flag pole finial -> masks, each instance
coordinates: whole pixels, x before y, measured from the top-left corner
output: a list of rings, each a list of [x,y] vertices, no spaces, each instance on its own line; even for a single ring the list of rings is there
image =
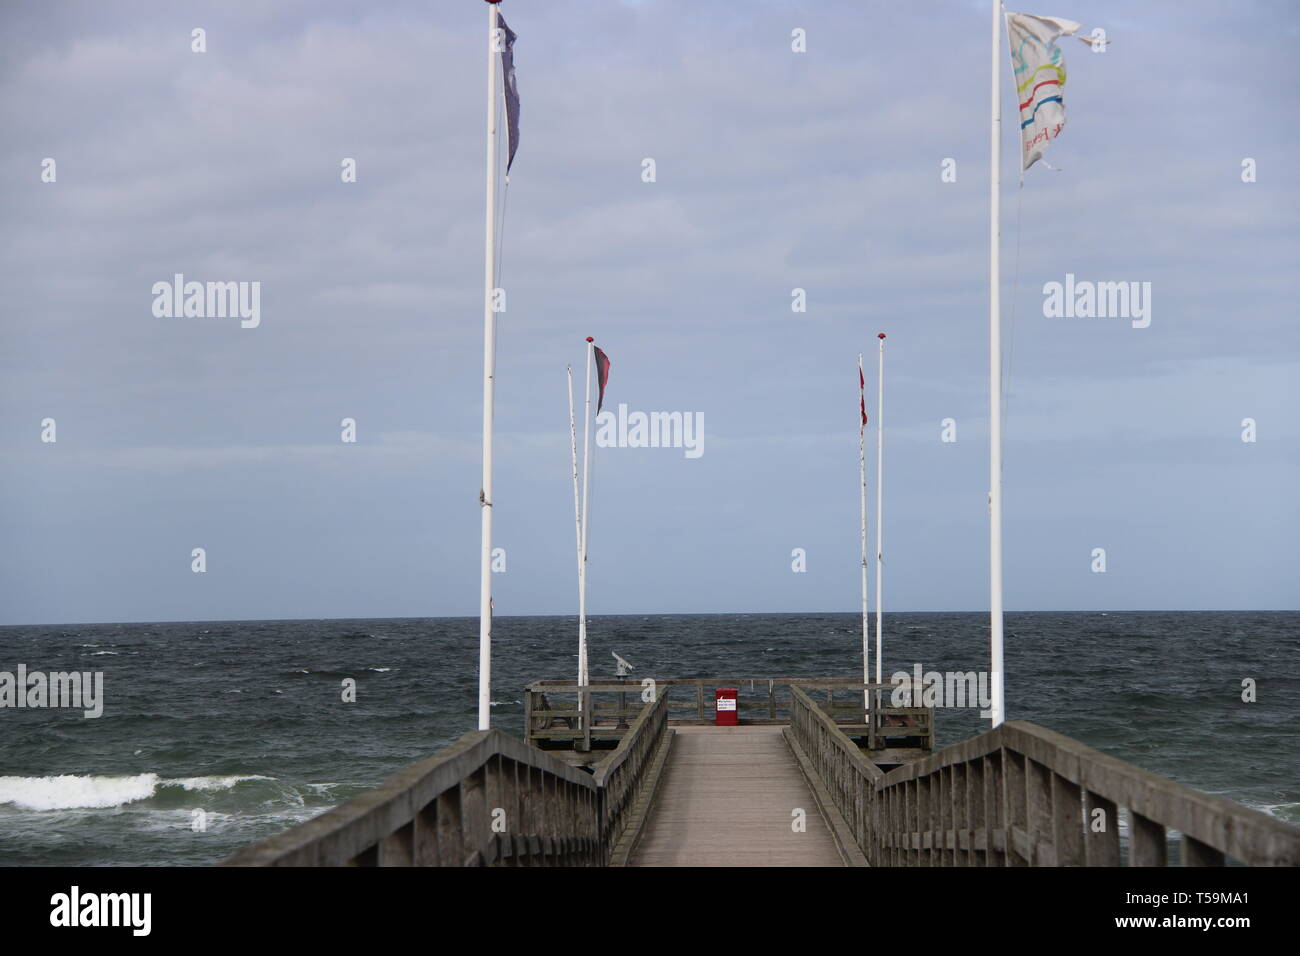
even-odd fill
[[[879,333],[877,338],[882,339],[882,340],[886,338],[886,334],[884,333]]]
[[[585,338],[587,342],[590,343],[594,342],[594,338],[589,336]]]

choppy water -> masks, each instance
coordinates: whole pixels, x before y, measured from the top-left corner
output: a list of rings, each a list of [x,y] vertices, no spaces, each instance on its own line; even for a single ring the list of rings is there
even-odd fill
[[[477,619],[446,618],[0,627],[0,671],[104,671],[106,704],[102,718],[86,720],[79,711],[0,709],[0,865],[203,864],[343,801],[475,727]],[[1296,734],[1300,708],[1300,613],[1294,612],[1013,613],[1007,617],[1007,715],[1036,722],[1176,780],[1300,823],[1300,762]],[[851,676],[860,669],[860,624],[854,614],[595,617],[590,620],[592,675],[603,673],[614,649],[638,667],[635,676]],[[522,686],[531,679],[568,676],[575,671],[576,622],[571,616],[497,619],[493,695],[497,726],[520,733]],[[886,616],[886,669],[979,670],[986,668],[987,617],[980,614],[898,614]],[[940,746],[987,728],[973,710],[937,713]],[[1258,680],[1258,702],[1241,702],[1242,679]],[[358,702],[341,702],[343,679],[357,680]],[[203,811],[206,829],[195,831],[195,810]]]

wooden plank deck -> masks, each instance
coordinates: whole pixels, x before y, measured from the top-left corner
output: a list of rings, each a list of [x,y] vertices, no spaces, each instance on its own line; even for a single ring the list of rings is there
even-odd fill
[[[678,726],[668,767],[645,832],[631,860],[631,866],[840,866],[844,865],[833,838],[779,726]],[[792,811],[798,807],[806,812],[806,831],[794,832]]]

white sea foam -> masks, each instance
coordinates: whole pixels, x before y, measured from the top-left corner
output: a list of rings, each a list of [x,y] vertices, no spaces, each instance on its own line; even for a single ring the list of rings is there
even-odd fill
[[[180,786],[187,790],[205,790],[210,791],[230,789],[242,782],[253,780],[272,780],[276,778],[260,775],[231,775],[227,776],[204,776],[187,778],[167,779],[160,781],[160,786]]]
[[[130,776],[100,776],[64,775],[40,777],[0,776],[0,804],[11,804],[21,809],[34,810],[61,810],[85,808],[107,808],[149,798],[155,791],[159,779],[156,774],[149,773]]]
[[[306,789],[311,790],[317,793],[323,793],[329,789],[338,787],[343,785],[335,782],[327,782],[325,783],[306,783],[302,785]]]
[[[20,809],[40,811],[48,810],[99,809],[115,807],[151,798],[162,787],[180,787],[189,791],[213,791],[230,789],[244,781],[275,779],[259,775],[239,775],[162,779],[154,772],[128,776],[66,775],[34,777],[0,776],[0,805],[9,804]]]
[[[1298,816],[1297,812],[1300,808],[1300,804],[1294,803],[1268,804],[1264,803],[1247,801],[1246,805],[1275,818],[1288,823],[1294,823]]]

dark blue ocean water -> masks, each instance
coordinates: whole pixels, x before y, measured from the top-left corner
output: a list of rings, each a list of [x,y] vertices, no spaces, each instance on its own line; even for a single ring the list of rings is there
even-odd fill
[[[0,865],[203,864],[341,802],[475,728],[477,619],[444,618],[0,627],[0,671],[103,671],[106,703],[103,717],[86,720],[79,711],[0,709]],[[1181,782],[1299,822],[1300,612],[1118,612],[1009,614],[1006,647],[1008,718],[1031,720]],[[590,620],[592,676],[604,674],[615,650],[636,665],[635,677],[780,676],[852,676],[860,672],[861,623],[855,614],[798,615],[598,616]],[[497,618],[493,691],[495,724],[520,733],[522,687],[528,680],[571,676],[576,668],[576,620],[572,617]],[[888,614],[885,670],[984,670],[988,666],[986,614]],[[972,709],[937,711],[940,747],[988,728]],[[357,680],[358,702],[342,703],[341,681]],[[1240,700],[1244,678],[1258,681],[1258,702]],[[205,830],[194,830],[195,810],[204,811]]]

